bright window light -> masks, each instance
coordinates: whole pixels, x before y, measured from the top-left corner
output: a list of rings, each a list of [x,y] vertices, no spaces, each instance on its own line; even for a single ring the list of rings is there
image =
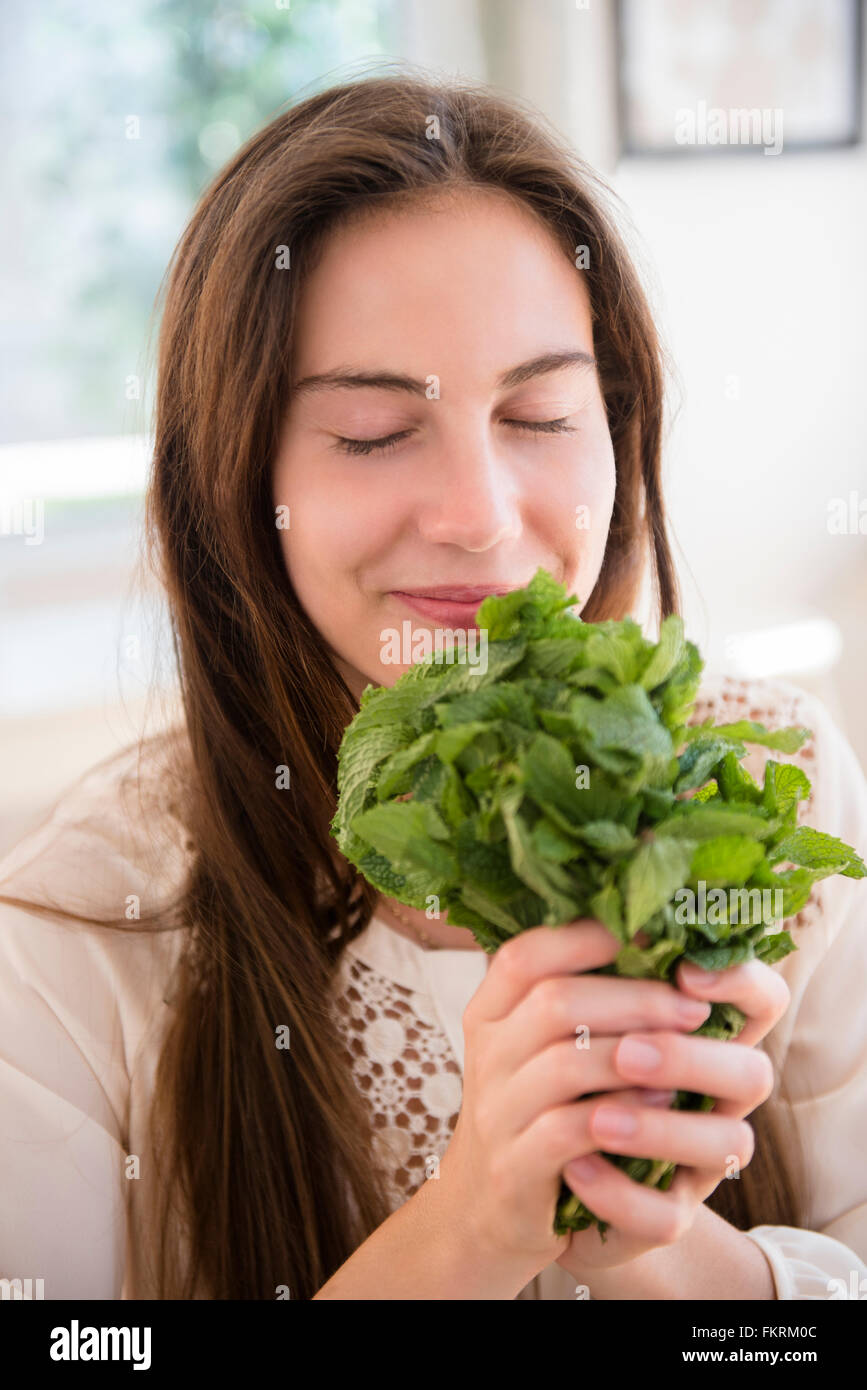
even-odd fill
[[[765,678],[787,674],[818,673],[832,669],[842,653],[842,635],[837,624],[828,618],[813,618],[764,629],[728,635],[725,644],[727,661],[732,674],[750,678]]]
[[[0,447],[0,500],[7,506],[29,500],[42,499],[101,498],[142,493],[144,489],[153,442],[144,435],[112,436],[6,444]]]

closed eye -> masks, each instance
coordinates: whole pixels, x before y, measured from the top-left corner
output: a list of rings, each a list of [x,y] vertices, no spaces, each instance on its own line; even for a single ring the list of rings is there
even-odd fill
[[[389,436],[372,440],[360,440],[338,437],[335,447],[342,452],[355,455],[369,454],[375,451],[383,451],[393,448],[403,439],[411,434],[412,430],[405,430]],[[501,422],[515,428],[537,434],[542,433],[574,433],[576,428],[567,424],[568,417],[562,417],[556,420],[533,422],[529,421],[505,420]]]
[[[537,433],[570,433],[575,432],[575,428],[567,424],[568,417],[562,417],[554,420],[537,422],[525,421],[504,420],[503,423],[522,429]]]

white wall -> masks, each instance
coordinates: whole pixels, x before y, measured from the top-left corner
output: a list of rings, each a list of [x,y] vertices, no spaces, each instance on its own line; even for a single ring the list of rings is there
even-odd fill
[[[867,596],[867,535],[829,533],[829,500],[855,491],[867,502],[867,338],[864,333],[867,304],[867,155],[860,145],[851,150],[713,161],[625,160],[617,167],[612,180],[629,207],[653,263],[659,317],[679,374],[683,401],[667,450],[667,487],[672,523],[683,553],[682,572],[690,631],[714,665],[725,665],[727,636],[807,617],[827,616],[837,623],[843,639],[842,659],[820,686],[867,766],[867,732],[861,695],[867,675],[864,615]],[[813,681],[796,670],[791,679]]]
[[[829,618],[841,631],[842,657],[831,669],[783,669],[778,673],[821,694],[842,724],[867,767],[867,732],[862,693],[867,682],[867,536],[828,534],[828,500],[856,491],[867,507],[867,152],[864,145],[825,153],[722,153],[717,157],[618,159],[615,11],[613,0],[591,0],[588,8],[562,0],[484,0],[443,8],[407,0],[401,39],[404,56],[446,72],[480,77],[533,103],[610,183],[626,204],[632,239],[675,368],[670,417],[678,406],[666,448],[667,500],[678,551],[687,628],[711,667],[732,668],[734,636],[808,618]]]

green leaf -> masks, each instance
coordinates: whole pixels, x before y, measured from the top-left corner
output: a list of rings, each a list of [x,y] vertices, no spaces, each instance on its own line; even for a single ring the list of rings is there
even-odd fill
[[[755,867],[764,857],[764,847],[754,839],[745,836],[723,835],[700,844],[693,853],[690,868],[690,882],[694,884],[703,879],[709,887],[741,884],[747,880]]]
[[[766,964],[772,964],[786,956],[797,948],[788,931],[784,930],[779,930],[764,937],[756,944],[755,949],[756,956]]]
[[[360,814],[353,822],[353,831],[391,862],[397,873],[429,870],[438,880],[456,883],[458,879],[457,857],[439,841],[449,839],[449,830],[432,805],[422,802],[408,801],[378,805]],[[437,886],[429,891],[440,891]]]
[[[624,923],[623,900],[620,891],[614,884],[607,884],[590,897],[589,904],[589,916],[601,922],[621,940],[627,941],[626,929]]]
[[[699,841],[716,838],[721,835],[744,835],[757,839],[767,839],[775,827],[759,809],[746,805],[736,807],[698,802],[694,799],[680,804],[676,812],[658,823],[654,828],[655,834]]]
[[[738,1036],[746,1022],[746,1015],[731,1003],[714,1003],[709,1018],[694,1033],[698,1035],[726,1040]],[[702,963],[688,952],[685,958],[697,964]],[[702,1105],[702,1109],[708,1108]]]
[[[678,760],[678,775],[675,785],[675,791],[679,793],[699,787],[707,781],[722,758],[732,752],[730,742],[713,734],[702,734],[689,742],[687,748]]]
[[[580,693],[574,694],[570,707],[577,729],[588,738],[591,748],[597,753],[601,750],[611,750],[638,760],[647,759],[657,766],[660,760],[666,765],[672,758],[674,752],[670,734],[659,722],[647,693],[639,685],[628,685],[617,690],[600,701]]]
[[[433,750],[441,761],[452,764],[477,737],[489,733],[489,725],[485,720],[469,722],[459,727],[431,731]]]
[[[838,872],[850,878],[862,878],[867,876],[867,867],[853,848],[838,839],[810,827],[800,826],[774,845],[768,856],[769,862],[773,864],[787,860],[795,865],[821,871],[823,877]]]
[[[660,639],[641,675],[640,682],[644,689],[650,691],[663,683],[669,677],[684,655],[684,635],[682,619],[677,615],[670,615],[663,620],[660,629]]]
[[[526,794],[562,828],[567,831],[584,819],[581,803],[587,792],[577,787],[576,765],[565,746],[558,740],[545,733],[539,732],[519,755],[518,761]]]
[[[487,722],[493,720],[507,720],[518,724],[533,732],[537,729],[537,722],[534,704],[529,694],[521,686],[510,681],[501,681],[434,705],[442,729],[454,729],[468,723]]]
[[[692,949],[685,953],[686,959],[707,971],[718,971],[754,959],[756,953],[753,944],[748,941],[738,939],[731,942],[706,948]]]
[[[727,725],[716,725],[714,732],[719,736],[739,742],[745,742],[761,745],[771,749],[788,753],[795,753],[812,735],[809,729],[797,727],[785,728],[769,732],[762,724],[747,720],[741,720]]]
[[[718,785],[715,780],[712,780],[696,791],[692,800],[699,803],[704,803],[716,798],[721,801]]]
[[[675,840],[660,839],[647,843],[643,843],[621,873],[620,885],[625,905],[625,927],[628,935],[632,938],[653,914],[669,902],[676,890],[685,883],[691,860],[692,848]]]
[[[586,822],[575,832],[578,838],[605,856],[618,856],[628,852],[636,845],[636,839],[623,824],[605,820]]]
[[[736,751],[730,751],[719,762],[714,772],[720,794],[725,801],[732,802],[758,804],[762,802],[763,794],[747,769],[741,766]]]
[[[679,942],[663,939],[656,942],[650,947],[639,947],[631,943],[623,947],[616,959],[617,973],[622,976],[637,978],[652,978],[667,979],[672,967],[682,954],[682,947]]]
[[[518,810],[521,797],[519,792],[503,797],[501,808],[508,835],[512,868],[515,874],[547,904],[548,910],[542,921],[551,924],[565,923],[577,916],[577,903],[573,893],[572,880],[561,866],[541,859],[534,852],[529,831]]]
[[[414,740],[408,747],[400,748],[383,762],[376,784],[376,795],[378,800],[382,801],[392,796],[402,794],[409,790],[411,783],[410,774],[415,765],[429,754],[435,736],[433,732]]]
[[[811,784],[805,773],[799,768],[791,764],[780,764],[770,759],[765,763],[763,798],[763,806],[770,814],[784,815],[800,800],[810,796]]]
[[[643,659],[645,643],[639,625],[629,618],[621,622],[598,624],[586,642],[584,654],[588,665],[607,672],[615,678],[620,685],[629,685],[636,681]]]
[[[395,751],[406,746],[411,736],[410,731],[403,725],[380,726],[373,725],[362,741],[355,739],[349,743],[340,764],[338,779],[340,802],[338,810],[338,831],[351,828],[354,816],[364,808],[368,791],[373,796],[375,776],[384,760]]]
[[[542,858],[561,863],[574,859],[581,854],[581,848],[575,839],[562,833],[548,816],[542,816],[532,829],[531,836],[533,850]]]

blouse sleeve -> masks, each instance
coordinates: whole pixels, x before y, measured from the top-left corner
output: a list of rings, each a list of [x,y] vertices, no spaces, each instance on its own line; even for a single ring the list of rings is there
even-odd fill
[[[128,931],[44,917],[0,901],[0,1279],[17,1280],[45,1299],[120,1299],[124,1292],[130,1188],[137,1169],[130,1148],[131,1079],[141,1058],[148,1027],[165,992],[174,934]],[[131,841],[116,795],[107,796],[102,778],[90,776],[73,810],[89,813],[96,825],[78,824],[63,803],[48,822],[16,845],[0,862],[0,893],[27,900],[56,902],[75,912],[126,916],[125,905],[153,895],[159,876]]]
[[[0,1278],[27,1281],[46,1299],[120,1299],[125,1261],[125,1215],[123,1186],[125,1069],[107,963],[77,928],[44,921],[19,909],[0,906]]]
[[[805,1229],[762,1224],[746,1232],[765,1252],[772,1270],[778,1300],[864,1298],[867,1291],[867,1018],[863,997],[867,968],[867,882],[837,875],[820,882],[821,913],[796,940],[800,948],[777,965],[783,970],[791,962],[794,1020],[788,1020],[789,1042],[779,1071],[791,1104],[805,1159],[809,1207]],[[839,838],[867,857],[867,783],[855,752],[820,700],[808,699],[805,721],[814,733],[816,794],[812,813],[804,821]]]

